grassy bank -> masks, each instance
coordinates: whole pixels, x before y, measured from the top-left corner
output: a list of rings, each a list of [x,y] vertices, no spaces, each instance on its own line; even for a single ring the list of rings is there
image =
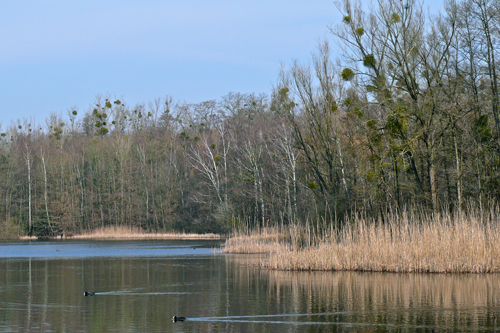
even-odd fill
[[[136,239],[170,239],[189,240],[204,239],[208,240],[213,239],[222,239],[224,236],[213,234],[173,233],[175,232],[167,233],[152,233],[146,232],[138,228],[119,226],[102,228],[90,231],[88,233],[76,234],[67,234],[62,237],[65,239],[90,240],[96,239],[103,240],[113,240]],[[35,237],[29,237],[25,236],[20,239],[38,239]]]
[[[491,213],[487,218],[478,214],[455,216],[436,216],[418,219],[407,215],[388,217],[384,223],[357,218],[340,231],[332,228],[323,232],[321,236],[315,237],[309,232],[310,228],[290,227],[258,230],[252,233],[239,233],[227,240],[224,252],[229,253],[269,253],[269,257],[261,262],[261,267],[276,270],[363,271],[386,272],[471,273],[487,273],[500,272],[500,228],[498,220],[494,218],[500,215]]]

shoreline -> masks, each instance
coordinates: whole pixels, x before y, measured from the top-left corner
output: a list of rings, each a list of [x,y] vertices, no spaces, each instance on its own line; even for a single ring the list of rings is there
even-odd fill
[[[38,240],[42,241],[43,240],[107,240],[111,241],[116,240],[223,240],[227,238],[221,235],[213,234],[186,234],[166,233],[164,234],[155,234],[133,235],[115,235],[105,236],[83,235],[77,235],[65,237],[51,237],[25,236],[21,236],[15,239],[10,239],[11,240],[18,240],[23,241]],[[9,242],[9,238],[4,240]]]
[[[21,236],[17,238],[20,240],[111,240],[109,241],[116,240],[222,240],[226,238],[224,235],[213,234],[213,233],[204,234],[172,232],[166,233],[148,233],[137,228],[123,227],[105,227],[90,232],[79,234],[66,233],[61,235],[49,237],[27,236]]]

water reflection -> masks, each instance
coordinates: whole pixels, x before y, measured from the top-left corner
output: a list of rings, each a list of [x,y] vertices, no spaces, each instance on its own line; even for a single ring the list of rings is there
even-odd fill
[[[259,256],[214,254],[213,243],[199,243],[198,254],[177,252],[181,247],[192,251],[192,246],[164,241],[165,243],[114,244],[120,247],[138,247],[139,251],[154,248],[154,254],[134,256],[87,256],[86,243],[71,249],[81,257],[54,258],[50,257],[23,258],[2,256],[2,247],[0,243],[0,331],[89,332],[254,332],[277,332],[392,331],[479,330],[499,328],[500,282],[498,275],[422,275],[342,272],[279,272],[258,269]],[[188,317],[186,322],[172,323],[172,315]],[[97,292],[93,297],[82,296],[85,290]],[[117,249],[108,248],[103,250],[117,254]],[[168,251],[159,256],[156,251]],[[171,255],[168,249],[174,249]]]
[[[498,330],[500,326],[500,277],[494,274],[487,275],[467,274],[459,275],[427,274],[402,274],[343,272],[295,272],[260,270],[256,273],[255,266],[259,259],[254,257],[236,258],[227,257],[233,267],[240,267],[236,272],[235,284],[246,285],[252,280],[252,274],[258,274],[260,279],[268,281],[268,297],[276,300],[278,307],[281,301],[287,304],[282,306],[290,313],[296,313],[295,317],[308,316],[316,322],[334,323],[365,331],[382,327],[386,329],[429,330],[443,329],[448,330],[468,329],[472,330],[485,329]]]

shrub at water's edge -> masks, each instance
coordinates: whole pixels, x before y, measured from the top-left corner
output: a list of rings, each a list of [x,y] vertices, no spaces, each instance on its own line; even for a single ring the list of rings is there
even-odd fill
[[[18,239],[21,234],[23,233],[22,228],[11,220],[7,220],[2,223],[0,221],[0,239],[6,240],[13,239]]]
[[[358,219],[339,231],[331,229],[316,240],[307,235],[306,228],[293,227],[255,232],[249,235],[236,235],[226,241],[225,253],[245,253],[266,252],[270,255],[261,263],[261,267],[279,270],[313,270],[326,271],[331,270],[384,272],[457,273],[489,273],[500,272],[500,227],[494,217],[482,218],[477,215],[445,216],[435,216],[417,220],[404,215],[400,217],[394,216],[387,219],[385,223],[369,221],[365,219]],[[268,236],[274,233],[273,237]]]

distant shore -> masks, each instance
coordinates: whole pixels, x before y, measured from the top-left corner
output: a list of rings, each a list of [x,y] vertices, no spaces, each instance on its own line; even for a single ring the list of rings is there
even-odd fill
[[[330,229],[322,231],[319,237],[316,232],[311,232],[311,226],[290,226],[279,228],[266,228],[249,232],[239,232],[226,240],[223,253],[269,253],[260,263],[260,267],[273,270],[318,271],[354,271],[408,273],[500,273],[500,221],[494,217],[463,216],[435,216],[420,220],[406,216],[397,217],[393,216],[384,222],[359,219],[347,225],[341,230]]]
[[[154,239],[177,240],[218,240],[226,238],[222,235],[210,233],[204,234],[171,232],[167,233],[149,233],[136,228],[123,227],[119,226],[120,227],[109,227],[97,229],[89,232],[79,234],[67,233],[52,237],[21,236],[19,239],[24,240],[55,239],[76,240],[139,240]]]

